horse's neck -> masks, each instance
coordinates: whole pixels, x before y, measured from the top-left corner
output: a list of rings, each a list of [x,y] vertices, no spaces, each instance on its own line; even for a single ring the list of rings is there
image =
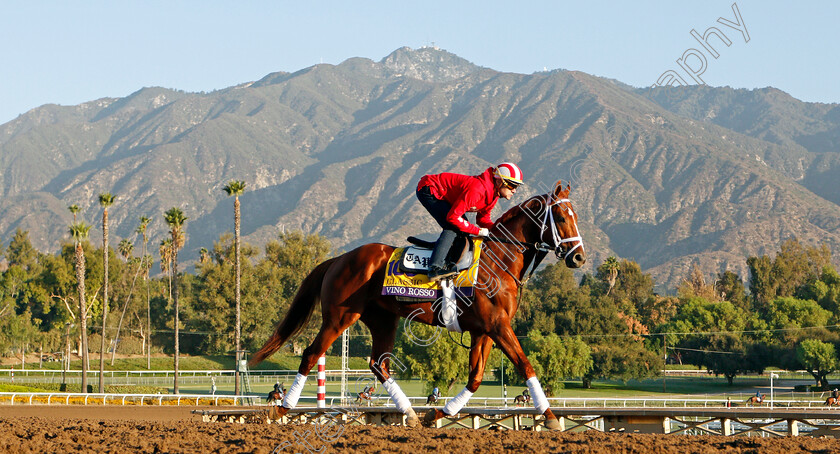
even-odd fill
[[[494,237],[502,239],[513,239],[525,244],[534,244],[540,242],[539,225],[525,213],[524,209],[520,206],[520,212],[502,222],[491,231]],[[484,244],[505,249],[502,253],[495,254],[506,268],[515,275],[517,279],[521,280],[525,271],[525,264],[530,263],[536,251],[530,248],[523,248],[517,245],[497,242],[488,242]],[[519,252],[512,254],[508,252]],[[520,253],[522,258],[518,258]]]

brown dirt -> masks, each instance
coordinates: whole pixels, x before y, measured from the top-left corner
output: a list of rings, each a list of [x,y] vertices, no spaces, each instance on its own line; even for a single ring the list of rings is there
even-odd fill
[[[321,452],[377,453],[382,452],[416,453],[421,452],[493,453],[497,452],[632,453],[800,453],[824,453],[837,452],[835,440],[804,437],[780,438],[750,438],[742,437],[609,434],[592,431],[577,434],[514,431],[496,432],[461,429],[439,429],[361,426],[328,427],[319,434],[315,425],[306,426],[220,423],[205,423],[189,412],[196,407],[166,407],[2,406],[0,410],[0,452],[21,453],[39,452],[142,453],[172,452],[183,453],[220,452],[224,453]]]

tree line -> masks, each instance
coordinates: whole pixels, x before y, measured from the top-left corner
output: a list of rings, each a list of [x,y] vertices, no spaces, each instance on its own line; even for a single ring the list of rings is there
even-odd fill
[[[826,376],[840,366],[838,324],[840,304],[840,277],[832,264],[827,246],[811,247],[791,238],[772,256],[748,257],[749,282],[731,271],[719,272],[711,283],[694,267],[673,296],[655,294],[653,279],[634,260],[611,257],[579,279],[561,263],[543,266],[522,291],[520,307],[513,326],[545,387],[556,393],[567,379],[580,379],[587,388],[597,379],[642,379],[656,376],[666,362],[696,365],[732,381],[737,375],[773,367],[809,370],[819,386],[828,387]],[[100,353],[100,369],[106,354],[143,353],[149,358],[152,350],[174,354],[176,370],[178,354],[234,355],[260,348],[286,311],[301,281],[315,265],[332,256],[331,244],[318,234],[281,233],[261,249],[239,241],[239,209],[235,202],[235,232],[222,234],[210,248],[201,248],[198,262],[189,270],[178,269],[177,251],[184,246],[186,215],[175,207],[161,216],[171,232],[160,244],[154,259],[145,232],[152,218],[140,217],[135,240],[122,239],[114,249],[105,238],[102,245],[94,245],[86,238],[90,227],[74,220],[67,239],[56,254],[45,254],[33,248],[27,232],[18,230],[6,246],[0,245],[6,266],[0,274],[0,355],[21,355],[25,352],[66,352],[68,339],[88,367],[87,352]],[[467,376],[467,352],[446,336],[433,346],[420,347],[400,334],[395,352],[409,373],[444,389]],[[356,324],[352,329],[351,352],[362,357],[370,354],[365,328]],[[494,350],[489,365],[497,364],[507,383],[522,384],[511,364]],[[315,335],[320,323],[316,320],[291,342],[292,353],[299,354]],[[236,200],[245,188],[241,181],[224,188]],[[103,232],[107,232],[107,209],[114,200],[100,197],[103,210]]]

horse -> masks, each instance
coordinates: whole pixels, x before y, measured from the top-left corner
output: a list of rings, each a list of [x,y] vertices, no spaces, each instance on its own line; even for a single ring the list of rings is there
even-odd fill
[[[749,397],[746,401],[747,406],[760,405],[758,406],[763,405],[764,400],[766,395],[762,393],[760,397],[754,396]]]
[[[274,404],[276,405],[283,402],[284,398],[284,393],[280,392],[276,390],[273,390],[268,393],[268,395],[266,399],[266,403],[270,404]]]
[[[372,398],[371,394],[372,393],[368,390],[357,393],[358,394],[355,401],[357,404],[361,404],[363,400],[364,400],[368,401],[365,403],[369,406]]]
[[[824,404],[826,406],[830,406],[828,407],[835,406],[840,406],[840,399],[831,396],[826,399],[826,400]]]
[[[427,400],[425,404],[427,406],[435,404],[438,400],[438,396],[436,394],[432,393],[427,396]]]
[[[518,406],[521,402],[521,404],[525,404],[530,403],[531,399],[530,395],[527,395],[529,394],[523,392],[523,394],[518,395],[514,397],[514,403]]]
[[[586,255],[577,224],[577,216],[568,197],[571,188],[558,181],[552,190],[545,194],[532,197],[506,211],[489,230],[489,236],[481,242],[482,251],[476,279],[474,302],[459,301],[458,326],[472,335],[469,357],[470,370],[466,387],[441,410],[432,409],[425,415],[425,424],[430,425],[444,416],[457,414],[480,385],[493,344],[498,345],[527,383],[537,411],[545,416],[545,426],[550,429],[560,428],[560,423],[552,412],[538,379],[511,326],[519,304],[518,295],[529,268],[535,268],[550,251],[569,268],[579,268],[585,263]],[[444,306],[431,301],[401,302],[394,296],[382,295],[386,266],[396,247],[378,243],[370,243],[320,263],[303,280],[283,320],[279,322],[273,334],[251,358],[250,364],[254,366],[276,352],[305,326],[320,300],[322,321],[320,330],[310,345],[304,350],[296,378],[280,410],[281,416],[296,406],[310,370],[343,331],[360,319],[368,328],[373,339],[369,368],[385,388],[398,409],[405,415],[408,427],[416,427],[420,422],[408,398],[391,376],[390,369],[391,360],[401,363],[392,353],[400,318],[440,327],[446,326],[440,313]]]

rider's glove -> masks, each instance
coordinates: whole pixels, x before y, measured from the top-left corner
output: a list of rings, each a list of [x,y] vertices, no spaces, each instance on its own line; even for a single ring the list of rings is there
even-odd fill
[[[489,236],[489,230],[486,228],[480,228],[478,234],[478,236],[482,237],[486,237]]]

